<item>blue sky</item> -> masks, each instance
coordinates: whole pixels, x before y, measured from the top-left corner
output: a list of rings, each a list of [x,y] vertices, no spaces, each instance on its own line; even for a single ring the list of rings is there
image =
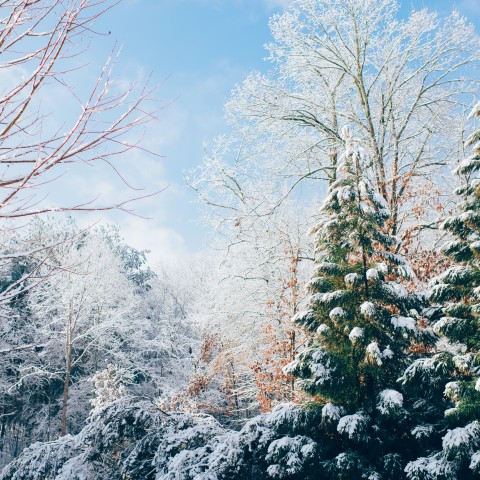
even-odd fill
[[[93,65],[105,58],[115,39],[123,46],[116,74],[128,79],[143,78],[152,72],[154,83],[162,83],[157,94],[164,102],[176,100],[160,113],[161,121],[150,133],[152,145],[164,155],[163,159],[149,160],[143,163],[141,157],[127,166],[127,174],[133,181],[150,189],[168,187],[165,192],[137,206],[137,211],[153,219],[144,220],[124,215],[112,214],[106,218],[118,222],[126,239],[137,247],[152,249],[152,259],[169,258],[204,249],[205,230],[197,225],[199,210],[192,202],[195,197],[183,184],[182,172],[199,164],[203,155],[203,145],[227,130],[223,121],[223,106],[233,87],[253,69],[267,71],[269,64],[263,60],[266,54],[263,45],[270,40],[268,20],[271,15],[287,6],[289,0],[125,0],[98,23],[99,31],[110,31],[111,35],[95,40],[91,61]],[[448,0],[401,1],[403,11],[424,6],[431,7],[442,13],[450,11],[454,6],[480,26],[480,0],[461,0],[455,3]],[[106,199],[115,196],[115,188],[102,178],[95,188],[103,192]],[[87,194],[91,183],[87,178],[82,185]]]

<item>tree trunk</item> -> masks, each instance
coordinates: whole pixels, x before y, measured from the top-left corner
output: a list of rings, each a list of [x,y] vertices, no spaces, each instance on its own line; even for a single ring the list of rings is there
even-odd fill
[[[67,431],[67,418],[69,386],[71,373],[72,363],[72,318],[70,314],[68,322],[66,336],[65,355],[66,365],[64,385],[63,396],[62,412],[61,433],[62,436],[66,435]]]
[[[296,333],[294,329],[291,334],[290,353],[290,357],[289,362],[293,361],[295,357],[296,347]],[[291,375],[290,388],[290,401],[295,401],[295,376]],[[296,308],[294,308],[294,311],[296,311]]]
[[[238,415],[240,410],[238,396],[237,397],[236,387],[237,389],[236,381],[235,368],[233,362],[230,362],[230,371],[232,386],[232,394],[235,405],[236,413]]]
[[[62,415],[61,434],[62,436],[66,435],[67,431],[67,416],[69,387],[71,370],[71,345],[68,346],[66,365],[66,371],[64,385],[63,396]]]

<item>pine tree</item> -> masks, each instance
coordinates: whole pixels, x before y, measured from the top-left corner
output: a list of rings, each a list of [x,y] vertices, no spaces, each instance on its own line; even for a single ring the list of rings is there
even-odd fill
[[[308,308],[294,317],[294,321],[311,333],[311,343],[286,370],[301,378],[299,385],[313,397],[316,404],[323,405],[322,415],[325,430],[331,432],[325,445],[328,453],[322,461],[325,478],[358,478],[375,478],[391,478],[395,475],[403,476],[403,467],[420,446],[410,434],[420,412],[407,410],[415,402],[399,391],[401,386],[397,381],[416,353],[425,354],[431,347],[433,335],[423,324],[419,311],[422,305],[420,296],[410,293],[398,280],[409,276],[411,271],[405,259],[395,253],[397,240],[385,232],[390,209],[367,178],[367,159],[347,128],[343,132],[346,150],[339,163],[336,179],[331,185],[326,199],[321,208],[322,219],[312,232],[316,235],[316,265],[313,277],[309,284]]]
[[[446,480],[479,478],[480,472],[480,377],[480,179],[478,175],[480,168],[480,128],[467,139],[466,146],[473,146],[473,154],[461,162],[453,172],[462,179],[462,185],[454,192],[462,198],[457,208],[458,213],[448,218],[443,225],[443,229],[452,237],[442,248],[442,253],[455,264],[440,275],[433,281],[430,291],[430,299],[442,306],[442,315],[433,327],[436,332],[445,337],[442,368],[445,372],[443,385],[444,395],[451,403],[451,407],[445,411],[445,423],[449,429],[443,437],[441,447],[429,456],[420,458],[407,467],[408,478],[415,480]],[[480,117],[480,102],[472,111],[471,117]]]
[[[444,222],[443,229],[455,238],[442,246],[442,252],[457,264],[435,279],[431,292],[431,299],[445,305],[444,312],[445,316],[435,325],[437,331],[447,337],[452,343],[462,343],[466,352],[465,368],[460,368],[456,375],[463,378],[459,385],[458,400],[456,404],[456,414],[467,420],[479,418],[480,412],[480,378],[478,353],[480,349],[480,180],[477,175],[480,170],[480,129],[475,131],[467,140],[466,145],[473,146],[473,155],[467,158],[453,171],[465,181],[455,192],[464,199],[458,206],[459,214],[449,218]],[[480,102],[472,112],[471,116],[480,117]]]

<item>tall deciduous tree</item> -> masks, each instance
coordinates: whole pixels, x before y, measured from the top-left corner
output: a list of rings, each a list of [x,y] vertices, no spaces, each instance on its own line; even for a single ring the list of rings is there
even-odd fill
[[[301,328],[291,322],[291,318],[297,314],[301,299],[301,265],[300,252],[298,247],[289,243],[292,239],[287,237],[283,239],[285,257],[288,261],[286,271],[278,271],[277,275],[282,275],[277,281],[279,285],[271,300],[267,301],[267,308],[261,320],[265,325],[263,329],[264,337],[260,351],[261,355],[251,367],[255,375],[255,382],[258,388],[257,396],[261,412],[271,411],[278,403],[293,402],[297,403],[302,400],[303,394],[297,385],[295,377],[284,373],[283,368],[292,361],[304,345],[305,337]]]
[[[273,66],[268,74],[253,73],[235,90],[225,109],[232,126],[232,133],[218,140],[200,168],[188,181],[210,208],[210,219],[233,245],[252,237],[251,230],[281,218],[282,203],[286,197],[310,197],[335,179],[339,153],[343,147],[340,129],[342,125],[349,124],[366,149],[372,164],[374,188],[388,204],[390,212],[387,224],[392,235],[404,233],[413,207],[432,191],[435,174],[454,158],[461,139],[461,123],[455,115],[463,113],[461,105],[472,88],[470,67],[479,60],[480,43],[472,25],[456,12],[445,18],[425,9],[414,11],[405,19],[398,17],[399,3],[395,0],[295,0],[287,12],[273,16],[270,25],[274,41],[267,46]],[[432,211],[428,209],[421,221],[432,220]]]
[[[93,34],[95,21],[117,4],[118,0],[55,0],[51,1],[7,0],[0,4],[0,15],[3,27],[0,36],[0,63],[5,79],[0,89],[0,164],[4,166],[0,179],[0,218],[26,216],[48,211],[114,208],[128,209],[127,203],[112,205],[99,205],[94,198],[87,198],[82,204],[50,205],[40,202],[36,195],[38,187],[55,180],[63,172],[62,165],[79,163],[89,165],[104,163],[113,165],[115,158],[135,148],[141,148],[137,142],[141,138],[146,123],[155,117],[147,104],[150,91],[144,86],[133,83],[125,88],[111,76],[116,54],[114,50],[90,90],[80,92],[71,85],[73,72],[79,68],[76,58],[84,53],[86,41]],[[57,111],[53,123],[61,128],[49,126],[47,112],[43,111],[40,103],[44,90],[47,95],[52,94],[52,85],[71,96],[80,107],[80,113],[69,121],[61,117],[64,113]],[[137,130],[139,134],[137,140],[133,139]]]

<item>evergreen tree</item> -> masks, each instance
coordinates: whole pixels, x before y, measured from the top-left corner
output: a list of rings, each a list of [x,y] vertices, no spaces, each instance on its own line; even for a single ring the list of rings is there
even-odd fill
[[[415,480],[446,480],[479,478],[480,472],[480,371],[480,181],[478,174],[480,167],[480,128],[467,139],[466,146],[473,146],[473,154],[461,162],[454,172],[462,179],[462,183],[455,193],[463,198],[458,207],[458,213],[448,218],[443,225],[443,229],[452,237],[442,248],[442,252],[455,264],[431,282],[430,297],[432,301],[442,305],[442,315],[433,327],[436,332],[444,337],[446,347],[442,354],[442,368],[445,372],[443,385],[445,397],[451,401],[453,407],[445,410],[445,422],[448,429],[443,437],[442,446],[427,457],[423,457],[412,463],[407,468],[408,478]],[[472,112],[471,116],[480,118],[480,102]]]
[[[403,475],[404,466],[421,447],[411,434],[425,406],[417,404],[406,392],[400,393],[398,380],[414,354],[428,352],[434,337],[421,320],[422,301],[418,295],[410,294],[398,280],[410,276],[410,269],[405,259],[395,253],[397,240],[386,233],[389,208],[367,178],[367,161],[361,148],[357,146],[349,130],[343,132],[346,150],[339,163],[336,179],[331,185],[326,199],[321,209],[322,219],[313,232],[316,236],[316,264],[314,276],[309,285],[308,309],[295,316],[294,321],[311,333],[311,344],[286,369],[300,378],[301,387],[313,396],[316,404],[324,405],[322,412],[325,433],[331,432],[322,442],[325,450],[321,464],[326,478],[391,478]]]

